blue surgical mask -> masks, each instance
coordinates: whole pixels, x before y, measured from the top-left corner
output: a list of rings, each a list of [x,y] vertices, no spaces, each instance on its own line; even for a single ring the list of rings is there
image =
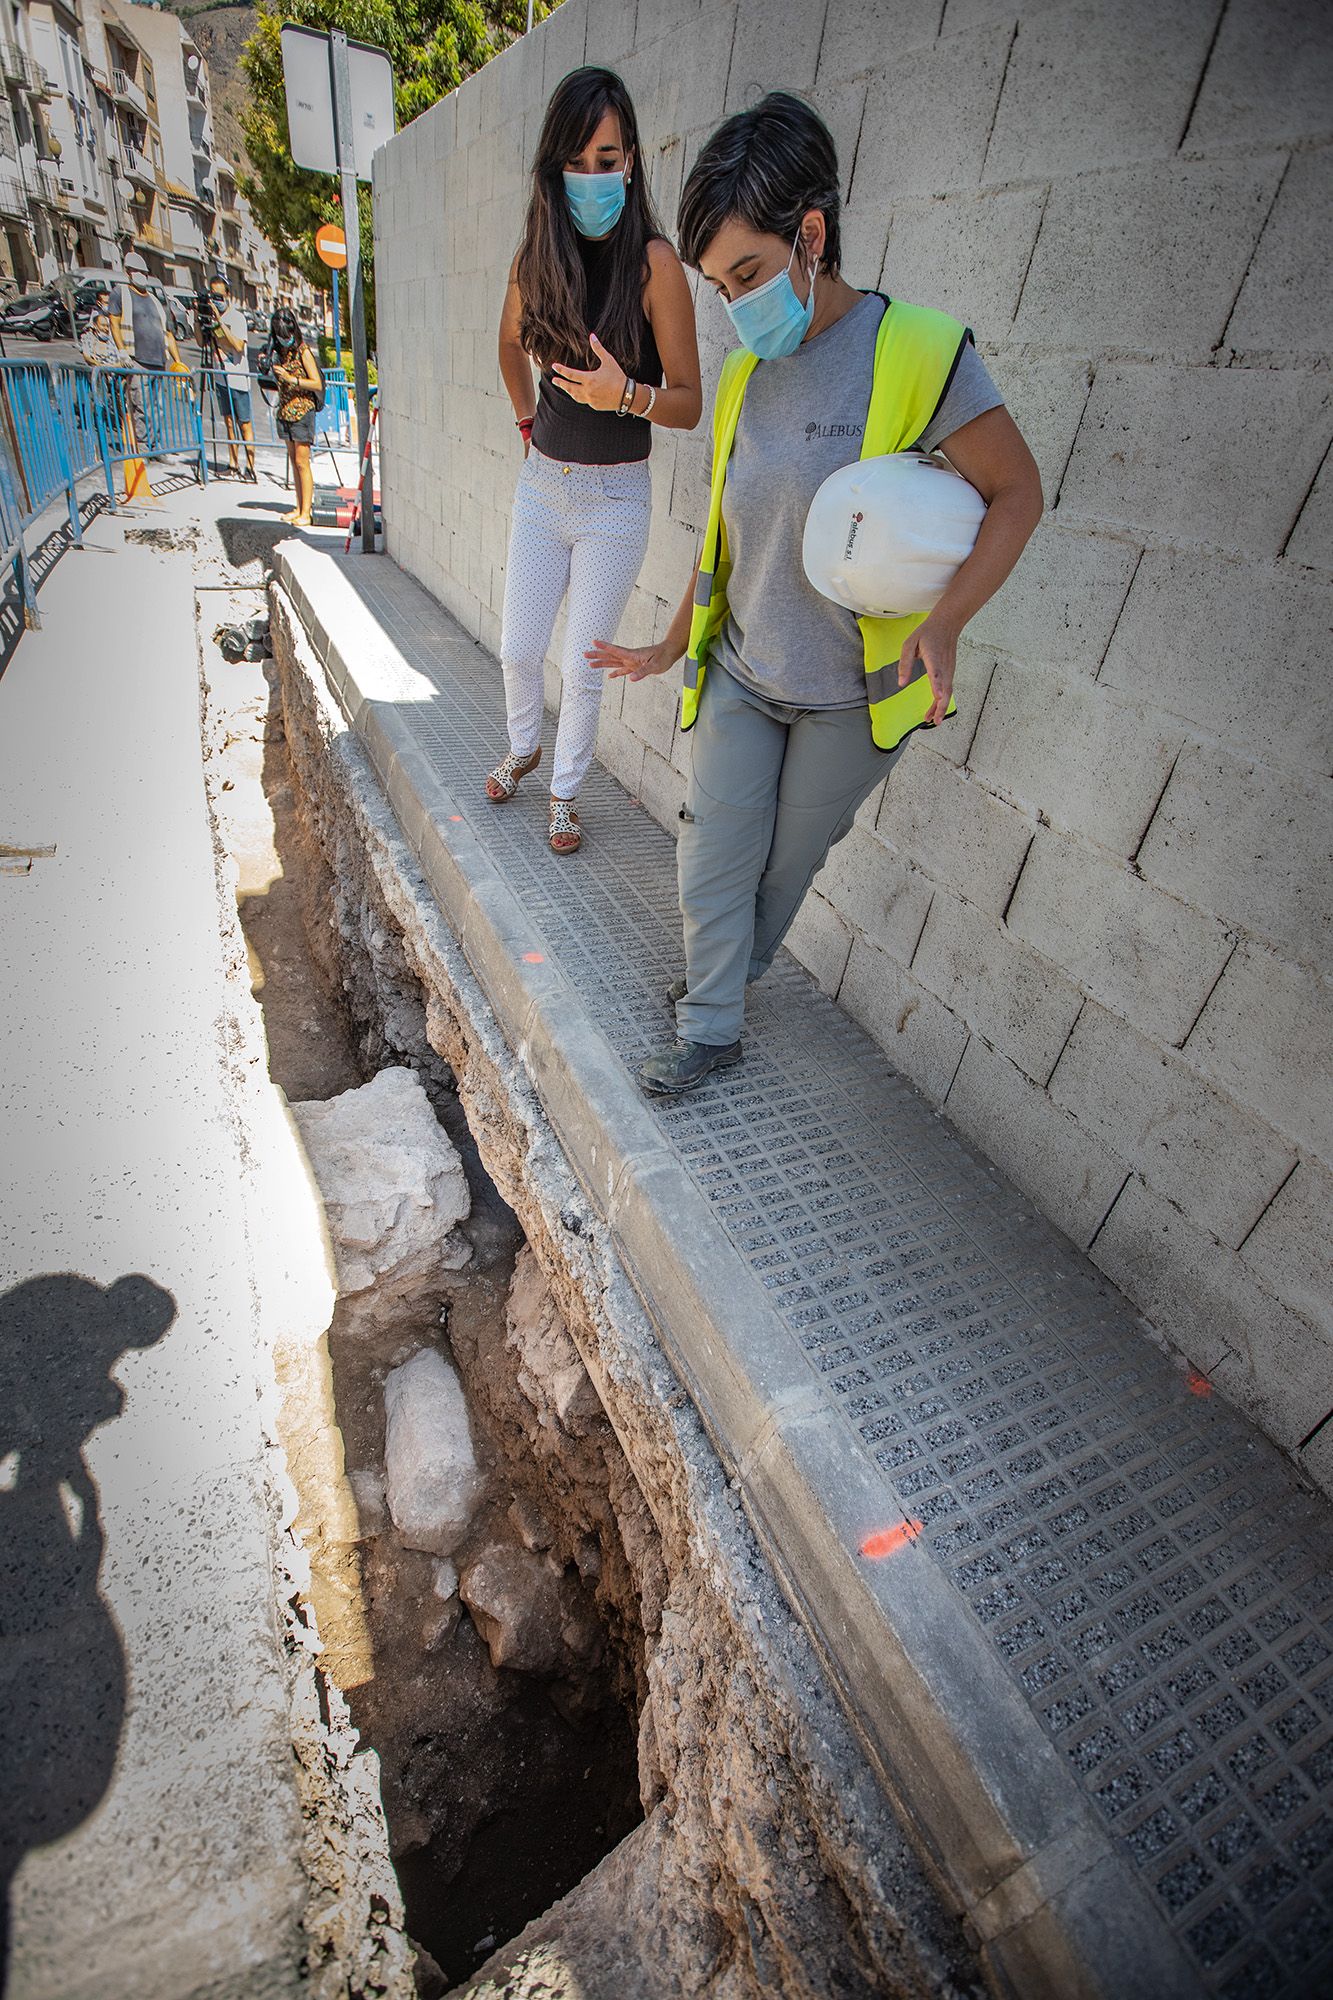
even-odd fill
[[[563,177],[567,199],[576,229],[585,237],[599,239],[609,234],[619,220],[625,206],[626,182],[623,173],[614,172],[584,174],[565,171]]]
[[[786,267],[763,285],[733,301],[723,299],[723,303],[742,344],[759,359],[768,360],[785,357],[796,351],[809,329],[814,311],[814,269],[810,275],[809,294],[804,304],[798,299],[789,275],[799,237],[799,233]]]

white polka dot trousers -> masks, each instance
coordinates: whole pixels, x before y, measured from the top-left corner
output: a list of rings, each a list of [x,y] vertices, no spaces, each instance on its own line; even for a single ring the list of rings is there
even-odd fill
[[[557,798],[576,798],[593,755],[604,674],[589,666],[584,655],[594,641],[614,639],[647,550],[652,487],[647,461],[613,465],[562,464],[533,450],[526,458],[516,487],[506,578],[501,643],[510,749],[521,759],[531,755],[541,739],[545,662],[561,601],[568,595],[568,615],[562,657],[562,695],[550,789]]]

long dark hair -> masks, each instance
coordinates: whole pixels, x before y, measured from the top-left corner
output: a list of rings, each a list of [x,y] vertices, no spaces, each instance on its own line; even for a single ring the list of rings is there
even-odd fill
[[[609,69],[585,67],[569,73],[558,85],[548,104],[532,167],[532,189],[516,271],[521,299],[520,334],[524,348],[546,369],[556,361],[576,368],[592,365],[586,335],[593,330],[621,366],[631,370],[638,360],[644,331],[642,296],[648,275],[647,243],[663,233],[649,197],[633,105],[622,79]],[[582,151],[607,110],[617,114],[624,149],[635,153],[623,214],[608,240],[610,267],[608,291],[597,328],[588,328],[583,262],[562,179],[566,163]]]
[[[277,351],[285,354],[297,348],[301,342],[301,334],[299,324],[294,313],[290,308],[280,306],[273,311],[270,321],[270,344]]]

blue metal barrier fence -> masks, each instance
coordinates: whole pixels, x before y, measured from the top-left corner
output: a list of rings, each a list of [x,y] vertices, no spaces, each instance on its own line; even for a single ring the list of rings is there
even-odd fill
[[[252,374],[246,378],[246,386],[241,388],[244,370],[236,370],[235,387],[241,389],[242,400],[237,405],[230,371],[223,369],[195,369],[191,378],[198,390],[203,426],[215,464],[223,451],[232,457],[233,446],[241,443],[242,422],[248,422],[252,430],[251,444],[286,448],[286,441],[277,424],[276,396],[262,391]],[[345,370],[338,369],[325,370],[325,399],[323,408],[316,412],[314,449],[352,448],[355,443],[354,402]],[[356,476],[353,464],[348,478]]]
[[[135,459],[186,458],[202,483],[209,481],[209,455],[244,451],[241,420],[224,369],[180,371],[0,360],[0,565],[12,566],[27,625],[40,623],[25,536],[35,523],[63,497],[73,544],[82,544],[77,482],[91,474],[100,474],[109,508],[117,510],[117,480]],[[325,404],[315,417],[316,446],[327,449],[355,443],[353,411],[345,369],[327,370]],[[285,446],[274,406],[251,379],[248,397],[253,445]]]

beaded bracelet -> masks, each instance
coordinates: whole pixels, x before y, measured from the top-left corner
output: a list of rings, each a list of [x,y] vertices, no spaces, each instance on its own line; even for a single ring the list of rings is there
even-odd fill
[[[657,391],[656,386],[646,385],[649,399],[644,411],[640,414],[643,420],[649,418],[656,401]]]

